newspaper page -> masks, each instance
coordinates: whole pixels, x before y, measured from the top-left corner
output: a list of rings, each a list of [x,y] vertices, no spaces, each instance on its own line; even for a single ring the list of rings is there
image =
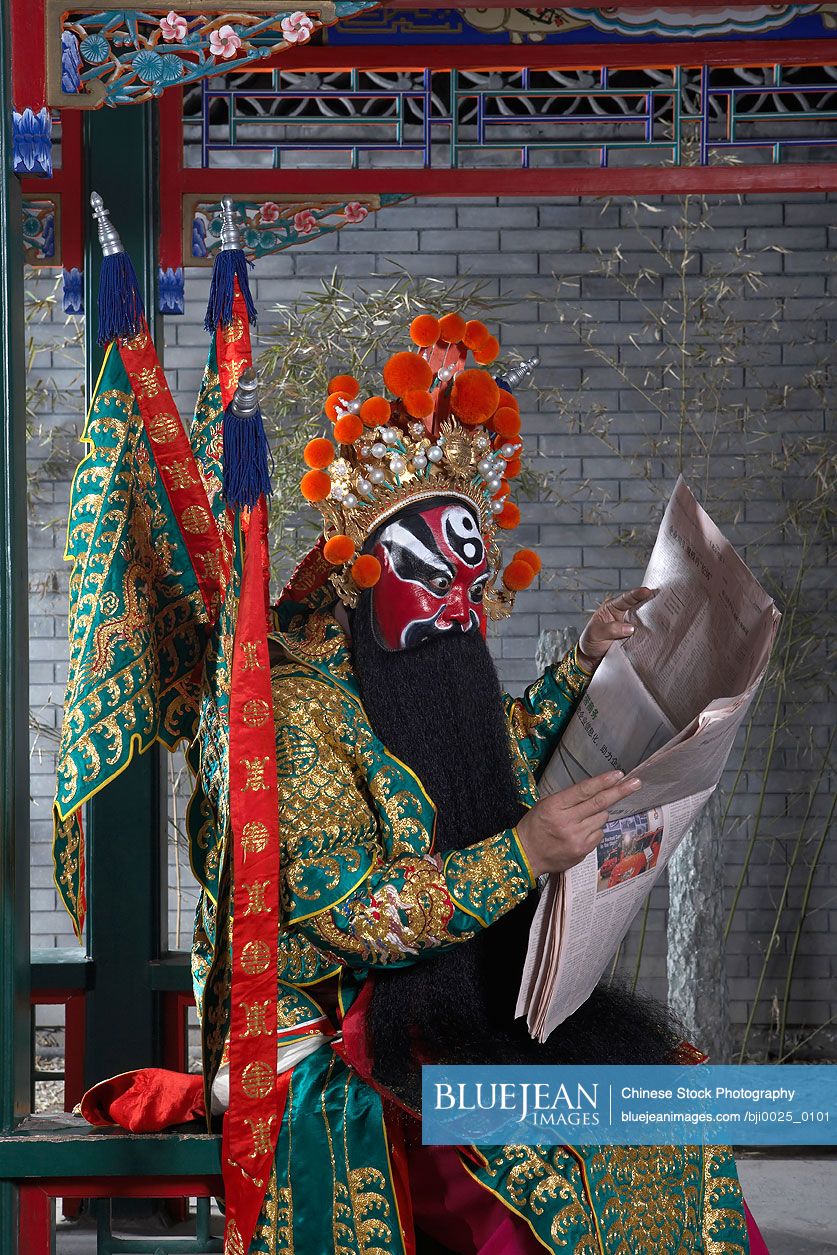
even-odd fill
[[[643,581],[657,593],[631,617],[637,630],[629,640],[612,646],[595,674],[540,781],[542,796],[617,767],[628,774],[640,767],[641,788],[611,811],[603,842],[589,857],[563,876],[542,878],[540,901],[533,921],[516,1011],[526,1015],[531,1032],[542,1039],[590,995],[659,874],[720,779],[740,725],[764,674],[780,617],[773,602],[680,478],[668,503]],[[609,861],[618,854],[617,863],[629,862],[614,875]],[[563,883],[563,892],[557,892],[552,881]]]
[[[551,793],[579,780],[616,768],[630,773],[642,762],[643,789],[622,805],[638,810],[680,799],[717,784],[739,726],[765,670],[780,617],[774,603],[693,496],[681,476],[668,503],[643,581],[658,594],[633,614],[634,636],[612,647],[599,667],[540,782],[541,793]]]
[[[586,1001],[606,969],[636,915],[677,847],[713,792],[711,788],[687,799],[607,822],[599,847],[564,876],[563,919],[552,916],[546,926],[548,942],[544,947],[545,968],[534,994],[529,1026],[532,1035],[541,1041]]]

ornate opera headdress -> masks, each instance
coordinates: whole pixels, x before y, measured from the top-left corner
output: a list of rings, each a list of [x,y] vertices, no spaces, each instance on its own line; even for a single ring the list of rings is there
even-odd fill
[[[329,577],[344,605],[355,606],[361,590],[375,585],[381,573],[377,557],[361,551],[369,536],[407,504],[443,495],[464,500],[477,511],[492,571],[484,596],[487,616],[497,620],[511,613],[515,592],[530,585],[541,566],[533,550],[518,550],[496,585],[502,562],[496,530],[511,530],[520,522],[520,508],[509,499],[510,483],[522,469],[519,406],[510,389],[534,368],[535,358],[496,381],[486,369],[499,354],[499,343],[482,322],[451,313],[439,318],[423,314],[413,320],[409,332],[417,350],[394,353],[383,367],[383,383],[393,399],[378,394],[362,398],[357,380],[348,374],[332,377],[324,409],[333,426],[332,436],[312,439],[303,454],[309,469],[300,482],[303,497],[318,507],[324,519],[323,557],[334,568]],[[465,367],[469,350],[477,366]]]

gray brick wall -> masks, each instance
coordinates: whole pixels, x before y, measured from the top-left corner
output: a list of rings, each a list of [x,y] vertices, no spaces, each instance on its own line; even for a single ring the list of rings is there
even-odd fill
[[[679,210],[671,198],[635,213],[627,201],[583,202],[568,198],[548,201],[440,201],[394,207],[340,233],[259,263],[253,288],[266,325],[272,302],[295,300],[334,270],[367,286],[374,275],[472,276],[483,281],[485,293],[503,302],[501,339],[506,351],[540,355],[539,387],[561,390],[559,402],[521,393],[527,449],[556,481],[552,497],[525,503],[515,542],[538,548],[545,568],[537,584],[520,596],[515,614],[496,629],[492,644],[503,681],[516,692],[531,678],[538,634],[555,625],[579,628],[604,595],[639,582],[648,546],[672,483],[671,468],[657,450],[672,422],[628,386],[655,370],[653,340],[642,358],[628,338],[645,336],[638,306],[620,287],[618,276],[640,276],[643,301],[657,311],[675,296],[672,280],[643,276],[672,237]],[[697,240],[691,271],[696,281],[743,246],[756,251],[766,286],[727,294],[723,310],[752,324],[737,351],[726,402],[752,402],[770,411],[769,435],[756,440],[751,429],[721,435],[713,452],[711,489],[719,521],[755,567],[770,569],[782,605],[803,555],[797,533],[776,523],[789,502],[810,494],[811,455],[776,470],[767,463],[801,433],[826,441],[835,390],[805,386],[806,375],[832,357],[837,311],[837,271],[834,264],[835,197],[804,195],[778,201],[752,197],[713,205],[710,230]],[[772,996],[782,997],[785,962],[797,927],[809,866],[825,828],[833,778],[819,769],[835,718],[828,699],[823,651],[816,643],[828,606],[827,554],[821,548],[805,553],[806,575],[801,609],[815,642],[776,702],[772,694],[758,710],[744,771],[731,804],[726,888],[731,902],[760,810],[761,816],[728,945],[731,1012],[737,1025],[745,1022],[793,848],[813,790],[802,857],[790,874],[788,903],[755,1022],[768,1023]],[[791,1020],[814,1029],[837,1011],[837,855],[825,840],[798,945]],[[52,756],[49,746],[33,761],[33,933],[35,944],[65,944],[68,935],[47,871]],[[65,574],[31,597],[33,706],[59,700],[65,665]],[[186,317],[166,319],[166,364],[183,414],[191,412],[207,342],[201,325],[209,280],[207,271],[188,271]],[[642,955],[641,982],[664,994],[666,884],[652,894]],[[565,303],[584,307],[601,350],[620,357],[616,371],[587,352],[555,304],[556,277],[575,276],[561,288]],[[32,528],[30,553],[34,578],[60,564],[62,527]],[[76,365],[42,358],[38,365],[69,389]],[[764,782],[760,772],[774,714],[777,723],[774,769]],[[40,515],[60,515],[66,505],[66,485],[59,483]],[[639,942],[636,927],[623,946],[623,968],[631,975]],[[608,442],[590,432],[598,409],[609,416]],[[611,277],[602,276],[596,249],[620,259]],[[764,333],[778,299],[782,308],[774,332]],[[739,764],[736,756],[725,784],[729,789]]]

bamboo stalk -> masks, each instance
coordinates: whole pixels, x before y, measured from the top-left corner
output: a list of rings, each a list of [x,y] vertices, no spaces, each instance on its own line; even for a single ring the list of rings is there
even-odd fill
[[[809,791],[807,807],[795,841],[792,855],[787,870],[769,941],[766,947],[759,977],[745,1028],[739,1056],[739,1064],[743,1062],[756,1011],[760,1001],[761,994],[774,944],[778,940],[779,928],[789,893],[791,877],[802,849],[806,828],[814,802],[828,762],[836,730],[832,729],[830,739],[822,761],[817,779]]]
[[[804,561],[807,545],[807,536],[791,599],[791,606],[783,623],[786,638],[783,658],[776,685],[776,696],[765,764],[763,769],[759,796],[751,835],[729,913],[724,933],[724,941],[727,941],[758,836],[772,761],[779,729],[779,719],[784,696],[787,667],[794,638],[792,630],[795,619],[804,567]]]
[[[832,798],[831,804],[813,860],[810,866],[803,897],[798,924],[796,928],[787,970],[780,1019],[779,1055],[783,1056],[787,1025],[787,1018],[794,972],[799,944],[808,911],[808,904],[816,872],[831,826],[837,801],[837,793]]]

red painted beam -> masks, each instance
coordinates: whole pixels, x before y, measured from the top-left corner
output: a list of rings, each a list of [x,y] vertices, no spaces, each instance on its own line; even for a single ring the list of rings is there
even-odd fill
[[[53,1218],[53,1207],[50,1196],[37,1184],[24,1183],[19,1186],[18,1205],[18,1233],[17,1250],[32,1255],[50,1255],[55,1246],[52,1240]]]
[[[78,995],[82,991],[64,988],[59,989],[39,988],[32,988],[30,995],[30,1005],[34,1006],[38,1005],[55,1006],[65,1004]]]
[[[173,1071],[188,1072],[188,1053],[187,1016],[189,1008],[195,1005],[193,994],[179,991],[165,991],[161,996],[163,1027],[163,1057],[162,1066]]]
[[[182,212],[181,200],[185,179],[190,172],[183,169],[183,88],[171,87],[166,90],[158,100],[159,120],[159,215],[160,225],[158,249],[158,263],[164,270],[170,267],[176,269],[184,264]]]
[[[665,68],[675,66],[748,66],[812,64],[830,64],[837,59],[837,47],[832,39],[784,40],[737,39],[733,41],[670,41],[657,43],[569,44],[496,46],[451,44],[418,46],[364,45],[349,47],[310,47],[306,45],[272,56],[247,69],[248,74],[280,68],[295,72],[334,71],[354,68],[376,70],[458,70],[472,71],[536,69],[542,70],[611,67],[640,68]]]
[[[87,219],[84,203],[84,180],[85,158],[83,142],[83,116],[81,111],[64,109],[61,112],[61,170],[54,173],[60,177],[61,205],[61,237],[62,265],[66,270],[83,268],[85,229]]]
[[[21,113],[28,106],[38,113],[45,103],[46,93],[44,0],[11,0],[11,25],[12,35],[11,48],[12,94],[14,108]]]
[[[188,190],[211,199],[227,195],[234,184],[237,197],[283,194],[352,196],[387,193],[431,197],[496,197],[499,191],[504,197],[545,197],[626,195],[776,193],[837,191],[837,163],[720,167],[642,167],[610,169],[570,167],[542,169],[449,169],[299,170],[214,170],[190,169],[185,172]]]

